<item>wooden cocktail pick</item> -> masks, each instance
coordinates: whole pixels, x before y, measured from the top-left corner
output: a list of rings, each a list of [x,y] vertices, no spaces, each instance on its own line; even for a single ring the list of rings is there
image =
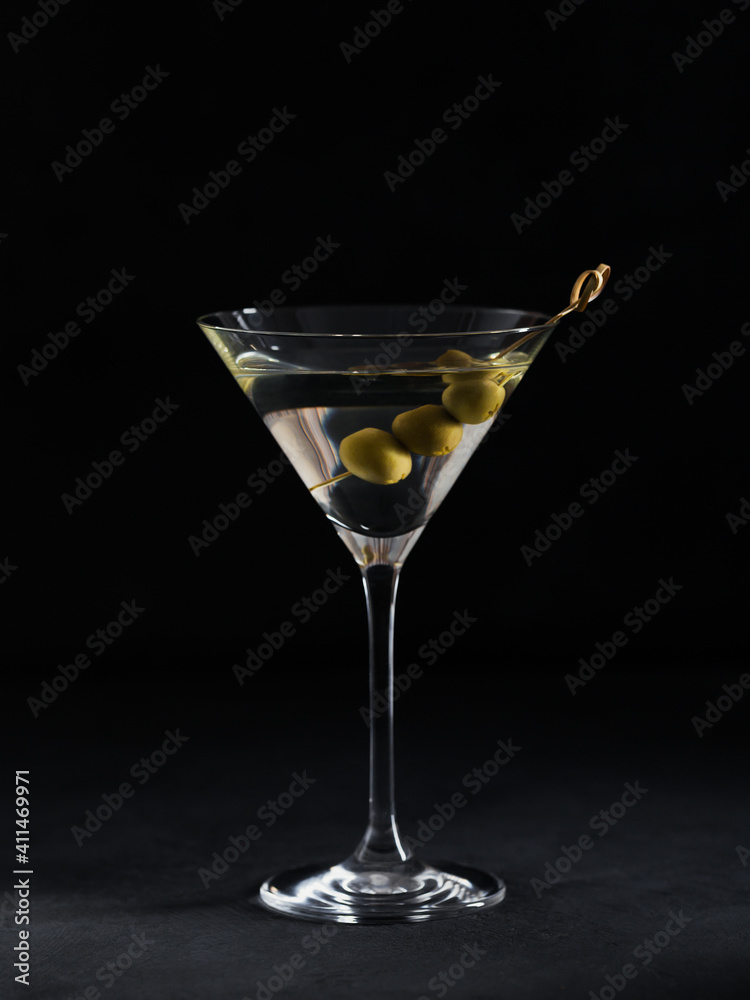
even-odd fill
[[[574,311],[583,312],[590,301],[598,297],[610,277],[611,269],[607,264],[601,264],[596,268],[582,272],[577,279],[571,292],[569,305],[549,319],[542,327],[556,324],[565,316]],[[541,328],[537,328],[526,334],[517,341],[497,354],[493,355],[493,362],[515,350],[528,340],[538,335]],[[347,471],[328,479],[309,488],[309,492],[348,478],[352,473]]]
[[[573,311],[583,312],[590,301],[596,298],[601,293],[611,274],[611,268],[605,264],[600,264],[596,269],[588,270],[581,273],[577,279],[571,292],[569,305],[549,319],[543,326],[549,326],[557,323],[565,316]],[[539,330],[535,329],[494,357],[502,357],[516,349],[525,342],[538,334]]]

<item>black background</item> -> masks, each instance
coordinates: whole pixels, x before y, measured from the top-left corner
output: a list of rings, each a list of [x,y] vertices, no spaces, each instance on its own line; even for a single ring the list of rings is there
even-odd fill
[[[682,388],[735,340],[745,341],[747,192],[721,197],[716,185],[748,156],[746,53],[750,13],[729,2],[736,20],[681,73],[672,57],[721,10],[719,5],[585,2],[552,30],[543,5],[407,5],[350,63],[340,49],[369,18],[369,7],[242,4],[221,14],[209,3],[98,5],[72,0],[18,52],[5,42],[6,135],[2,262],[5,279],[8,468],[4,555],[14,568],[0,593],[7,623],[6,728],[10,767],[30,761],[50,793],[69,757],[78,761],[65,785],[85,809],[177,724],[192,736],[193,763],[159,778],[166,803],[221,746],[227,796],[245,794],[231,779],[247,769],[276,787],[293,766],[314,765],[323,750],[356,762],[327,808],[362,816],[367,735],[357,710],[366,697],[365,614],[356,567],[291,470],[284,473],[198,558],[187,540],[279,452],[194,323],[200,313],[266,300],[285,272],[328,236],[341,245],[288,303],[431,301],[450,278],[469,286],[463,301],[556,312],[581,271],[606,261],[617,312],[564,362],[550,341],[511,405],[511,419],[484,444],[408,559],[399,598],[397,674],[463,610],[477,621],[400,702],[398,724],[403,767],[423,767],[436,749],[457,761],[453,778],[425,778],[424,801],[447,790],[497,739],[511,735],[536,747],[541,775],[568,746],[577,775],[607,757],[617,770],[653,754],[672,761],[684,780],[702,767],[711,781],[735,769],[747,708],[741,703],[709,735],[727,754],[718,767],[690,723],[747,664],[747,531],[726,522],[748,494],[745,395],[747,352],[690,406]],[[255,675],[240,686],[231,669],[339,566],[350,579]],[[658,589],[661,577],[683,588],[575,698],[563,680]],[[117,614],[124,600],[146,609],[79,679],[35,716],[27,702]],[[638,457],[632,468],[530,567],[520,551],[609,466],[619,448]],[[406,181],[390,191],[383,176],[488,75],[502,84]],[[62,498],[167,396],[179,408],[84,502],[68,513]],[[24,378],[19,368],[107,282],[114,267],[134,276],[128,286],[38,374]],[[108,115],[117,127],[60,182],[51,165]],[[567,168],[575,181],[520,234],[510,218]],[[234,158],[242,172],[188,224],[178,209]],[[236,154],[241,140],[267,126],[277,108],[296,117],[251,164]],[[157,65],[169,75],[124,121],[109,105]],[[628,126],[583,173],[569,158],[601,134],[608,117]],[[61,842],[80,813],[63,799],[44,821],[50,844]],[[644,266],[654,248],[664,250],[664,264],[631,296],[616,283]],[[13,3],[4,14],[5,32],[17,31],[36,6]],[[61,871],[87,871],[80,855],[61,852]],[[573,318],[556,335],[564,343],[581,319]]]

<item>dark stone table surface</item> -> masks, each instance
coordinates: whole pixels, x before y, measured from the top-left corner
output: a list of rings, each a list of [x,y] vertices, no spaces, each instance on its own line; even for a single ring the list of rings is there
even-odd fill
[[[257,708],[216,725],[200,715],[158,726],[147,718],[128,726],[37,730],[28,750],[34,807],[30,990],[24,992],[4,970],[1,996],[52,1000],[157,998],[163,1000],[367,997],[372,1000],[430,997],[548,1000],[558,998],[746,997],[750,978],[750,909],[748,905],[750,822],[739,706],[713,730],[698,737],[687,713],[692,696],[677,705],[666,682],[648,716],[636,714],[643,692],[611,690],[595,710],[558,713],[540,701],[483,703],[469,716],[454,717],[452,704],[404,699],[398,743],[398,796],[403,833],[413,837],[453,792],[463,791],[467,804],[421,849],[427,858],[448,858],[498,871],[508,883],[507,900],[491,911],[422,924],[328,927],[267,912],[257,902],[257,888],[268,874],[309,861],[333,862],[347,856],[362,834],[366,808],[366,730],[358,714],[305,699],[260,731]],[[199,872],[252,822],[262,834],[225,872],[205,886]],[[90,837],[80,833],[88,809],[94,810],[127,781],[134,791]],[[295,771],[315,780],[271,825],[262,806],[286,791]],[[522,748],[480,787],[464,778],[491,757],[500,739]],[[16,939],[11,893],[2,904],[3,965]],[[170,756],[156,753],[170,730],[189,738]],[[153,774],[136,766],[141,756],[152,761]]]

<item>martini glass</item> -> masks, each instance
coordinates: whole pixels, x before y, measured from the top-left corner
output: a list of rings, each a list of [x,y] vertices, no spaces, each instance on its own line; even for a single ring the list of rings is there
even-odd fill
[[[417,306],[282,307],[267,317],[250,308],[202,316],[198,323],[292,464],[310,496],[331,523],[361,569],[368,611],[370,674],[370,765],[369,820],[362,840],[349,857],[337,863],[292,870],[266,880],[259,895],[265,906],[302,919],[358,924],[424,920],[454,916],[497,905],[505,896],[505,885],[496,875],[457,864],[436,866],[417,859],[399,835],[395,811],[393,733],[393,635],[396,591],[403,562],[527,371],[561,316],[578,305],[585,272],[574,289],[575,303],[551,319],[538,313],[492,308],[447,307],[429,322],[429,332],[413,332],[427,325]],[[593,278],[583,291],[584,308],[595,282]]]

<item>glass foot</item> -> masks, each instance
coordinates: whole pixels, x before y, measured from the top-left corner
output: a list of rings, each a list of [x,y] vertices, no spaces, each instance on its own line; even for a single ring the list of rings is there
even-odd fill
[[[343,863],[322,869],[310,866],[285,872],[266,881],[260,889],[260,900],[268,908],[303,919],[352,924],[368,924],[423,921],[451,917],[496,905],[505,898],[504,882],[491,874],[453,863],[439,868],[413,860],[397,863],[363,863],[352,857]]]

